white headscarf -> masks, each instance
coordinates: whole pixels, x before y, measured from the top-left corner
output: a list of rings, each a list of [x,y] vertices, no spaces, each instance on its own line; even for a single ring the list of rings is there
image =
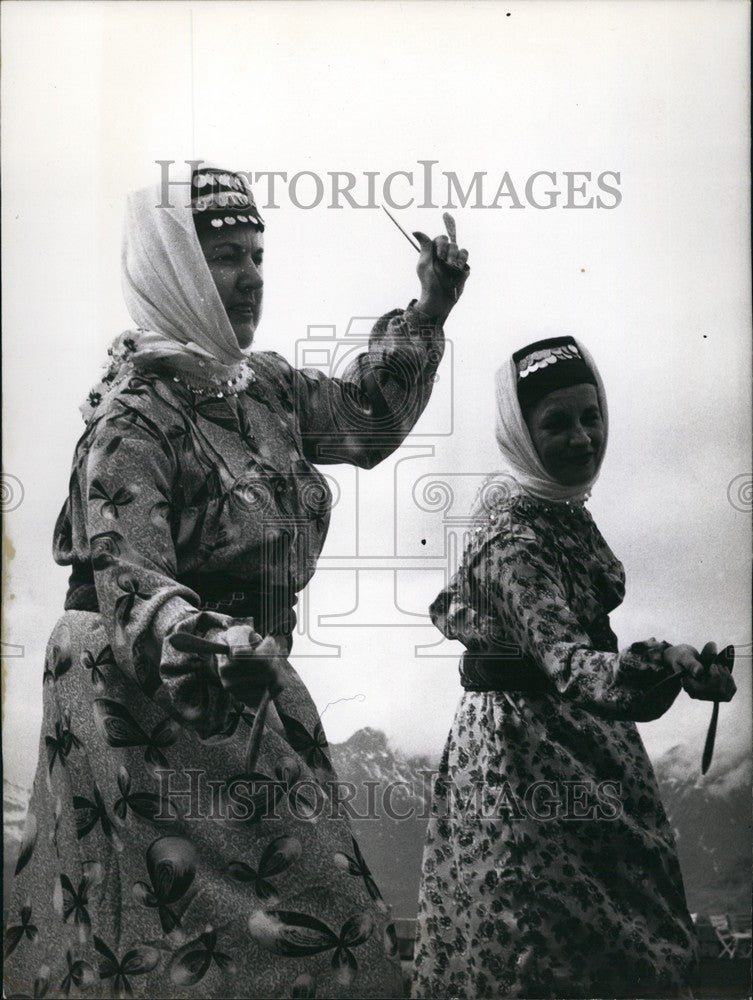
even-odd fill
[[[176,188],[177,183],[190,181],[190,173],[185,166],[182,175],[171,181],[169,196],[170,207],[162,207],[163,195],[159,184],[131,193],[127,198],[122,255],[122,288],[129,314],[139,328],[147,332],[139,338],[139,356],[145,359],[152,351],[155,358],[187,354],[212,359],[221,366],[235,366],[245,358],[232,328],[208,267],[195,230],[188,187]]]
[[[500,486],[508,495],[511,489],[533,497],[554,502],[581,501],[587,499],[598,476],[605,452],[608,434],[608,414],[606,396],[601,376],[591,355],[581,342],[576,341],[579,351],[594,377],[604,429],[603,445],[596,472],[588,482],[569,486],[559,482],[546,471],[536,451],[522,413],[517,394],[517,367],[511,356],[496,372],[495,381],[497,415],[496,420],[496,437],[505,467],[491,479],[501,478]],[[483,489],[488,496],[489,483]]]
[[[139,330],[126,331],[115,338],[109,350],[110,360],[107,370],[92,388],[80,408],[85,422],[136,368],[149,368],[153,362],[168,361],[170,368],[189,378],[196,376],[224,381],[252,377],[205,259],[195,228],[190,201],[191,170],[187,164],[175,172],[164,207],[160,183],[132,193],[127,197],[122,248],[122,290],[128,310]],[[212,164],[200,161],[206,168]]]

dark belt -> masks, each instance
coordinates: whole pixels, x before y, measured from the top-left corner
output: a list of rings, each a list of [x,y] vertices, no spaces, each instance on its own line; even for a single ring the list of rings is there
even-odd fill
[[[291,635],[296,625],[296,616],[292,606],[298,601],[292,586],[262,586],[261,582],[254,582],[222,574],[196,574],[182,578],[179,582],[193,590],[201,597],[202,609],[213,611],[235,617],[253,617],[256,631],[262,635]]]
[[[224,574],[192,574],[176,582],[192,590],[199,596],[201,610],[211,611],[239,618],[253,618],[256,631],[260,634],[290,635],[295,630],[296,616],[292,606],[298,600],[292,587],[265,587]],[[99,604],[91,568],[79,563],[72,570],[65,602],[65,610],[99,611]]]
[[[464,690],[476,692],[511,692],[527,694],[545,694],[554,692],[553,685],[536,664],[531,661],[512,654],[508,656],[501,655],[499,651],[480,652],[467,650],[462,656],[459,669],[461,683]]]

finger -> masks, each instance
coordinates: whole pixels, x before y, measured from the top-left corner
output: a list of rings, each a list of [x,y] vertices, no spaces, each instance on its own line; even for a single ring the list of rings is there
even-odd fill
[[[698,690],[698,685],[693,680],[693,679],[687,676],[683,676],[681,680],[682,689],[687,693],[689,697],[694,699],[699,697]]]
[[[697,680],[703,677],[706,669],[700,661],[689,653],[683,653],[678,658],[678,662],[684,674]]]
[[[229,657],[231,660],[246,661],[253,660],[255,656],[256,645],[249,643],[236,643],[231,645],[231,649]]]
[[[245,625],[233,625],[225,633],[224,638],[231,650],[238,648],[252,648],[259,644],[262,640],[262,636],[257,633],[252,627]]]
[[[450,242],[457,243],[456,230],[456,224],[452,215],[448,212],[443,212],[443,220]]]
[[[461,248],[458,252],[458,258],[462,265],[462,267],[466,265],[468,260],[469,254],[468,250]]]
[[[702,649],[699,657],[704,666],[710,666],[718,654],[718,648],[716,643],[712,642],[707,642]]]
[[[711,701],[718,700],[718,691],[710,689],[708,684],[694,680],[692,677],[686,676],[682,678],[682,686],[689,697],[695,700],[700,700]]]
[[[287,662],[288,651],[285,645],[279,641],[279,637],[269,635],[266,637],[260,645],[255,651],[257,656],[262,657],[270,666],[273,671],[285,669]]]
[[[699,681],[687,676],[683,678],[682,683],[683,688],[690,697],[696,700],[729,702],[736,692],[736,686],[732,677],[728,675],[727,677],[718,678],[713,682]]]
[[[735,647],[732,645],[727,645],[718,656],[718,661],[731,672],[734,668],[735,656]]]
[[[712,668],[719,692],[718,700],[726,702],[731,700],[737,690],[735,682],[728,669],[718,664],[714,664]]]
[[[437,258],[446,262],[449,249],[449,239],[445,236],[439,236],[434,241],[434,251]]]
[[[233,625],[227,629],[223,638],[231,647],[233,644],[244,643],[247,639],[251,630],[248,626],[238,625]]]
[[[426,254],[433,255],[433,240],[424,233],[420,231],[416,231],[412,234],[418,242],[420,247],[420,251],[422,255]]]
[[[721,669],[718,665],[712,664],[704,670],[706,671],[702,681],[710,690],[719,692],[723,689],[725,682]]]
[[[253,654],[263,641],[261,636],[257,633],[252,631],[249,634],[245,643],[239,645],[237,648],[244,650],[246,652]]]
[[[685,672],[689,673],[695,677],[705,668],[700,660],[700,654],[694,647],[687,645],[681,645],[677,647],[677,662]]]
[[[279,649],[275,636],[268,635],[260,642],[257,648],[257,655],[262,656],[274,655],[278,653]]]

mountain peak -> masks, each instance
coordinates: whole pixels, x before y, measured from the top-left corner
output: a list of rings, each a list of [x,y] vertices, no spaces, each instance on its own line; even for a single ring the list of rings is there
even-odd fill
[[[355,750],[366,753],[376,753],[387,754],[391,752],[388,743],[386,735],[383,731],[367,726],[355,731],[348,739],[341,743],[336,745],[339,749]]]

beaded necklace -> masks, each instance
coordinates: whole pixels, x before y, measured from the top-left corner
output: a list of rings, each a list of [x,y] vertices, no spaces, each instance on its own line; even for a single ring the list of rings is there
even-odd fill
[[[196,395],[206,395],[221,398],[225,396],[235,396],[245,390],[249,384],[256,380],[256,375],[248,360],[244,360],[238,367],[235,375],[229,379],[223,379],[216,376],[198,376],[202,383],[197,385],[193,378],[189,381],[183,375],[172,374],[172,380],[180,384]],[[205,362],[199,360],[198,367],[205,367]]]
[[[181,385],[196,395],[221,398],[228,396],[238,396],[257,378],[248,358],[224,371],[223,376],[195,372],[195,368],[211,370],[212,363],[199,358],[191,361],[191,377],[187,378],[176,370],[176,365],[165,358],[158,366],[162,377]],[[139,340],[144,331],[138,329],[134,331],[126,331],[115,339],[108,351],[110,360],[106,371],[92,388],[80,407],[84,421],[88,424],[104,399],[116,390],[118,386],[137,371],[134,359],[138,352]]]
[[[508,498],[507,503],[513,505],[517,503],[530,504],[543,508],[547,511],[559,514],[580,515],[586,511],[586,503],[590,496],[588,492],[583,499],[573,500],[553,501],[543,500],[527,494],[521,494]],[[485,530],[495,526],[500,517],[500,513],[492,509],[487,509],[484,523],[479,526],[475,527],[475,534],[479,535]]]

